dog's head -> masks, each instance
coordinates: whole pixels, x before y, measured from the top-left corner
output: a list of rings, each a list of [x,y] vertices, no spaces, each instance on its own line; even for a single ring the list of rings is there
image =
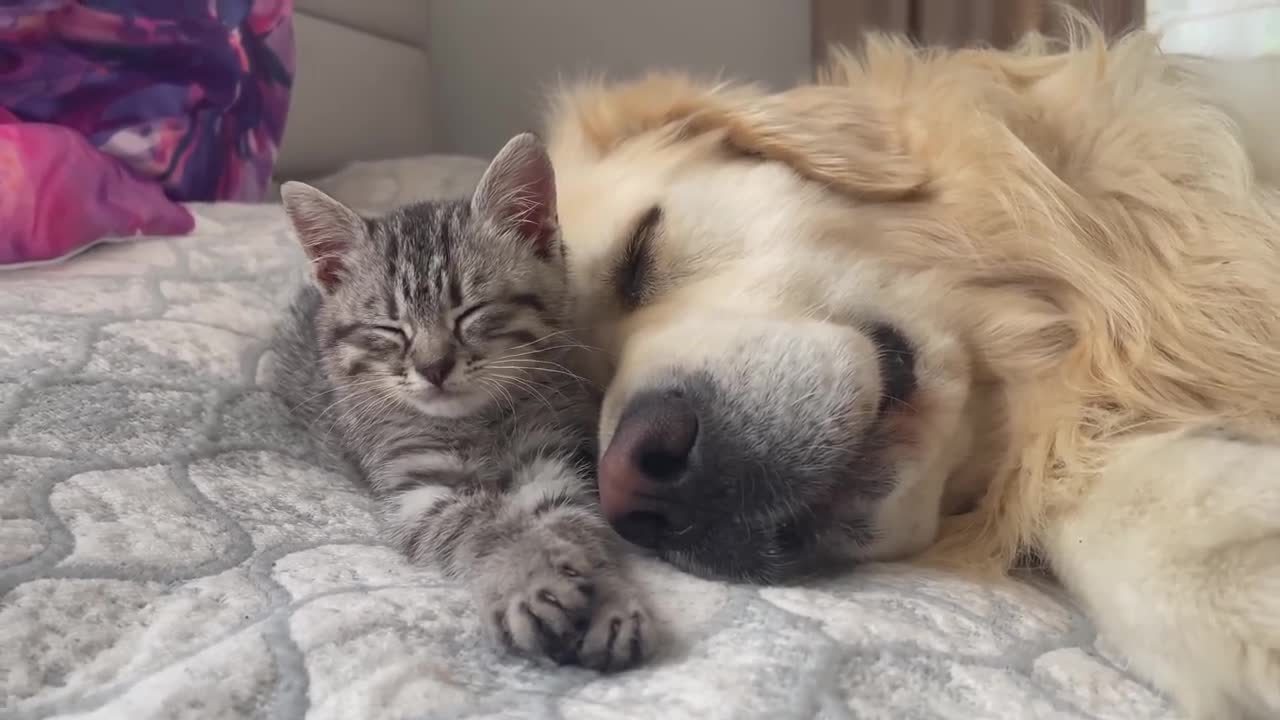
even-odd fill
[[[945,293],[923,271],[904,276],[875,249],[894,241],[882,223],[886,210],[923,202],[929,175],[907,152],[888,112],[845,89],[812,87],[772,96],[749,88],[700,86],[679,77],[663,76],[624,86],[581,89],[567,96],[553,120],[550,142],[557,171],[562,223],[584,327],[600,353],[599,375],[608,388],[601,423],[600,495],[604,513],[624,537],[695,573],[769,582],[804,572],[826,561],[898,557],[924,548],[936,535],[944,486],[972,439],[964,414],[970,387],[969,360],[956,339],[932,318]]]
[[[918,50],[892,39],[870,37],[857,56],[839,55],[823,82],[776,94],[661,75],[614,87],[586,86],[563,96],[548,135],[561,201],[560,216],[583,327],[601,350],[598,377],[608,388],[601,421],[600,495],[604,511],[623,535],[696,573],[777,580],[830,559],[884,559],[910,555],[938,538],[941,515],[976,502],[976,510],[953,522],[939,558],[1005,566],[1035,541],[1053,509],[1077,503],[1112,435],[1224,412],[1274,417],[1274,346],[1262,326],[1276,274],[1239,274],[1272,253],[1274,233],[1258,218],[1251,163],[1234,128],[1149,34],[1136,33],[1109,46],[1098,26],[1081,22],[1079,37],[1063,53],[1033,37],[1020,50]]]

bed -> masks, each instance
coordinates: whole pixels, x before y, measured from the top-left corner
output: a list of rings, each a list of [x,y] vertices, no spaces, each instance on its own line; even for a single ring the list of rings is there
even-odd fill
[[[646,718],[1169,718],[1165,702],[1123,672],[1078,612],[1046,581],[1035,577],[994,587],[902,567],[876,567],[803,589],[737,587],[696,580],[656,564],[645,565],[648,584],[677,642],[661,663],[616,677],[540,666],[496,654],[483,642],[463,592],[430,571],[411,567],[379,542],[369,500],[353,480],[314,464],[315,450],[269,393],[272,359],[267,349],[274,319],[301,279],[302,260],[279,208],[269,205],[193,205],[198,229],[192,236],[103,246],[66,265],[6,273],[0,283],[0,715],[9,718]],[[435,188],[467,187],[481,162],[426,158],[368,165],[319,185],[333,189],[350,180],[398,198],[407,172],[421,195],[423,178],[435,177]]]
[[[191,205],[197,224],[193,235],[104,244],[65,264],[0,274],[0,718],[131,718],[562,718],[574,720],[720,718],[1055,718],[1172,718],[1167,702],[1126,673],[1082,616],[1047,579],[1031,576],[993,586],[901,566],[876,566],[804,588],[755,588],[700,581],[653,562],[643,566],[647,585],[675,642],[654,666],[615,676],[544,666],[497,654],[483,640],[464,591],[429,570],[410,566],[380,542],[369,499],[355,480],[315,464],[316,450],[270,393],[272,325],[302,278],[302,259],[277,205]],[[416,198],[466,193],[485,164],[477,159],[429,154],[429,96],[372,87],[358,78],[380,67],[383,78],[426,78],[426,55],[412,42],[422,2],[374,2],[357,19],[336,2],[300,2],[299,67],[327,67],[319,46],[347,48],[346,57],[375,58],[327,87],[300,72],[293,117],[324,117],[335,108],[359,103],[368,112],[289,128],[280,176],[312,178],[322,189],[370,213]],[[377,134],[352,130],[394,104],[405,120]],[[353,156],[389,159],[336,167]]]

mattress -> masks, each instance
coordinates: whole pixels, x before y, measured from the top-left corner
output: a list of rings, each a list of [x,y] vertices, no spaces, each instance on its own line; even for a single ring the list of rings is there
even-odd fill
[[[496,653],[484,641],[465,592],[428,568],[412,567],[381,542],[370,501],[358,482],[315,463],[316,449],[270,393],[272,324],[302,278],[302,260],[278,206],[196,205],[197,231],[188,237],[132,241],[99,247],[64,265],[0,274],[0,718],[544,718],[549,719],[924,718],[1172,718],[1166,702],[1128,674],[1082,616],[1047,579],[1035,577],[991,585],[898,565],[871,566],[804,587],[759,588],[698,580],[653,562],[643,563],[644,579],[674,642],[651,667],[612,676],[540,665]],[[458,164],[425,158],[388,165],[368,164],[320,184],[366,210],[433,192],[464,192]]]

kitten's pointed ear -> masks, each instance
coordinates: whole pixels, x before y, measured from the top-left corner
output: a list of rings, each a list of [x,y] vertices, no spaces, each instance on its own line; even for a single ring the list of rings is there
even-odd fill
[[[320,190],[300,182],[290,181],[281,186],[282,201],[295,233],[310,259],[314,276],[323,290],[330,292],[337,288],[344,276],[350,251],[366,232],[363,220],[353,211]]]
[[[511,139],[496,156],[480,180],[472,200],[472,210],[478,216],[486,217],[498,224],[513,229],[520,238],[529,243],[540,257],[549,258],[558,252],[558,223],[556,205],[555,177],[550,159],[542,142],[532,133],[524,133]]]

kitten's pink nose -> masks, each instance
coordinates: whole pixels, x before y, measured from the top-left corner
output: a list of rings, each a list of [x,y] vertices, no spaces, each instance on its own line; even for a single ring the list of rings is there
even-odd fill
[[[440,358],[417,368],[419,373],[430,383],[438,388],[442,387],[445,381],[456,365],[456,358],[452,351]]]

